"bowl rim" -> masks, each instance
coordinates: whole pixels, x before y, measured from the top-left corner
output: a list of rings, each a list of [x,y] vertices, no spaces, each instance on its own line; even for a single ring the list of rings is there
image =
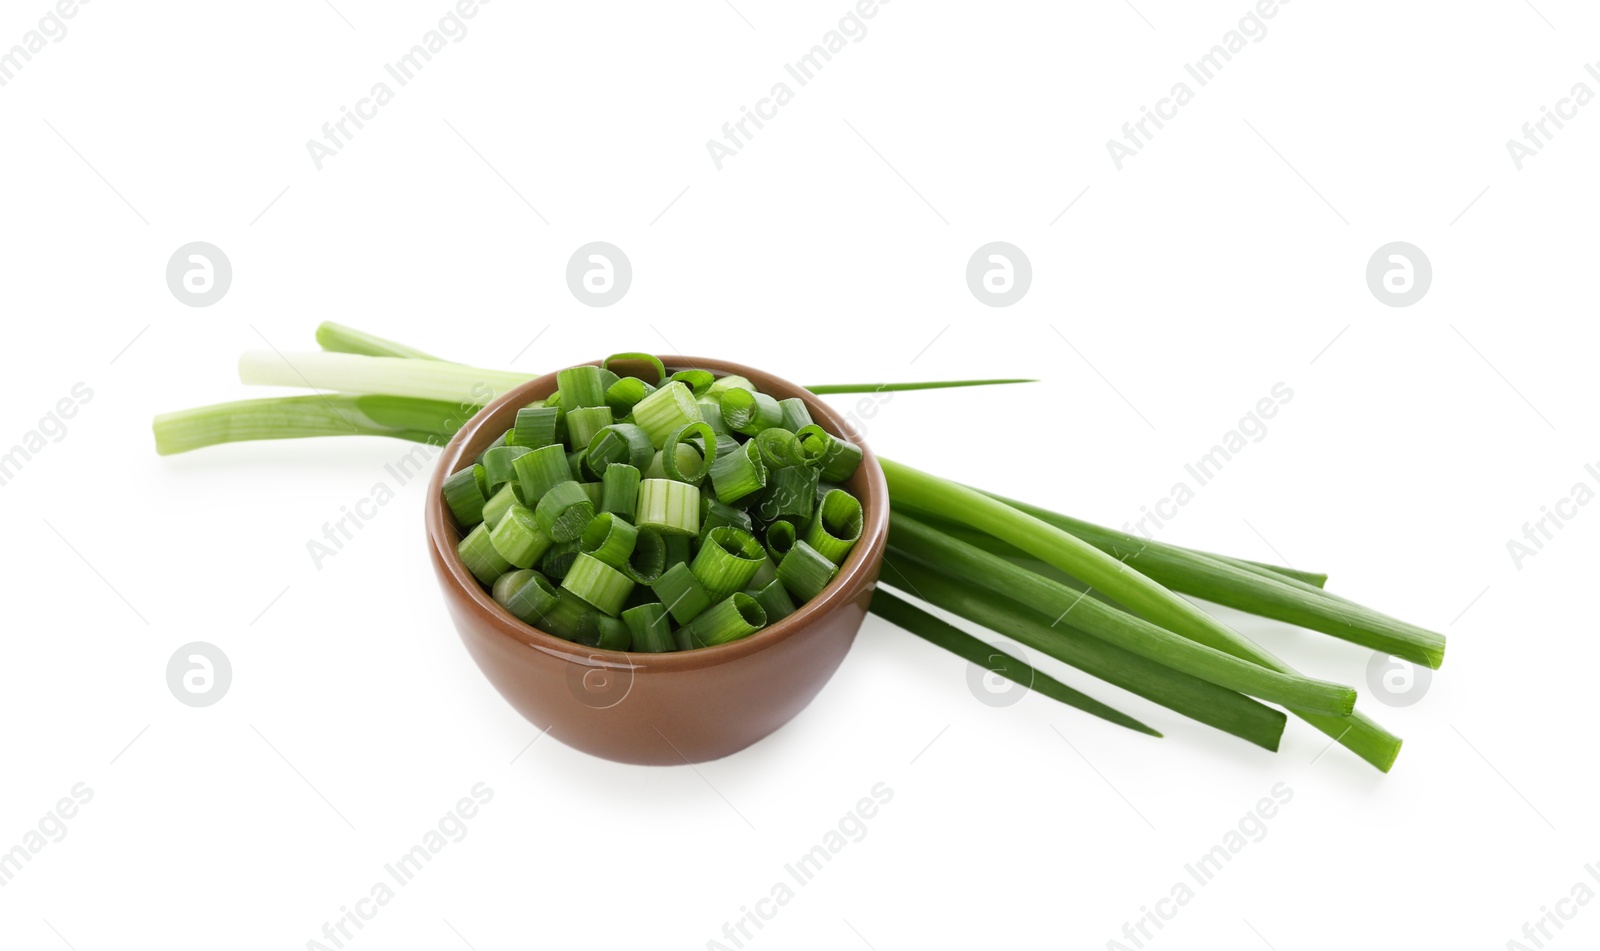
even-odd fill
[[[430,551],[443,580],[465,595],[466,601],[502,635],[525,646],[584,665],[656,672],[697,669],[731,662],[782,643],[806,629],[811,620],[847,604],[856,597],[863,581],[875,574],[888,538],[889,502],[886,479],[876,457],[855,428],[810,390],[757,368],[724,360],[692,356],[657,354],[669,369],[705,368],[718,374],[763,378],[763,390],[776,398],[801,397],[814,420],[831,433],[849,438],[863,451],[859,471],[865,475],[862,534],[833,580],[816,596],[786,617],[743,638],[724,644],[687,650],[656,653],[611,650],[587,646],[543,631],[515,617],[498,604],[466,567],[456,551],[460,532],[442,497],[443,481],[469,457],[467,447],[481,436],[490,419],[509,405],[523,406],[556,390],[556,371],[543,374],[500,395],[481,408],[452,437],[436,460],[425,505],[425,525]],[[603,358],[571,366],[604,364]]]

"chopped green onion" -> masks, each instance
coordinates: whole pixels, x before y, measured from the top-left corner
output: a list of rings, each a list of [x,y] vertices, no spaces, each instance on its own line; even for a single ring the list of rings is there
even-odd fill
[[[486,501],[482,488],[482,481],[485,477],[483,468],[480,464],[459,471],[446,478],[443,484],[443,496],[458,525],[464,528],[474,525],[483,520],[483,511]]]
[[[800,444],[794,433],[780,427],[772,427],[762,431],[750,440],[756,445],[765,466],[770,469],[805,465],[806,461],[800,450]]]
[[[631,464],[611,463],[606,468],[602,478],[604,490],[602,501],[601,510],[622,516],[630,519],[634,517],[637,505],[637,492],[640,479],[640,470]]]
[[[483,521],[492,530],[512,506],[521,504],[515,483],[508,483],[499,488],[484,504],[482,509]]]
[[[517,458],[512,466],[522,491],[522,497],[528,505],[536,505],[552,487],[573,478],[564,445],[558,443],[535,449]]]
[[[520,620],[537,626],[545,614],[553,608],[558,596],[557,589],[539,572],[529,569],[508,572],[495,582],[494,599]]]
[[[486,479],[492,488],[510,482],[515,478],[514,466],[515,460],[531,451],[528,447],[504,445],[487,450],[484,454],[482,464],[485,470]]]
[[[655,381],[652,385],[641,379],[640,382],[644,382],[653,387],[659,386],[667,380],[667,371],[662,361],[656,356],[651,354],[638,352],[627,352],[610,355],[602,363],[603,369],[615,371],[612,363],[621,363],[642,362],[653,368],[656,374]],[[639,379],[636,375],[627,375],[624,379]]]
[[[578,539],[595,513],[593,504],[580,484],[572,480],[555,485],[538,500],[535,511],[540,530],[557,542],[569,542]]]
[[[709,468],[709,460],[714,456],[718,440],[716,433],[706,423],[698,422],[679,427],[669,434],[663,445],[659,456],[666,478],[697,485],[706,479]],[[696,451],[686,440],[692,435],[697,436],[709,450]]]
[[[541,558],[554,542],[549,536],[540,530],[533,512],[518,503],[510,507],[490,533],[491,544],[502,558],[517,568],[529,569]]]
[[[791,519],[801,523],[810,518],[815,506],[815,498],[819,475],[816,469],[806,466],[791,466],[770,471],[767,489],[756,506],[756,516],[769,523],[781,519]]]
[[[720,456],[714,460],[710,468],[710,476],[713,488],[719,501],[726,503],[733,503],[765,487],[767,483],[767,470],[754,443],[746,442],[740,451]]]
[[[793,522],[786,520],[778,520],[767,525],[765,535],[765,547],[771,559],[780,562],[785,555],[791,550],[797,540],[798,534]]]
[[[815,425],[802,428],[796,435],[801,439],[803,454],[808,458],[819,460],[820,474],[823,481],[841,483],[849,479],[859,465],[863,457],[860,447],[849,441],[829,433]]]
[[[777,562],[769,553],[753,577],[747,589],[759,589],[765,587],[777,579]]]
[[[705,369],[685,369],[672,374],[671,380],[685,384],[697,399],[705,394],[715,381],[714,375]]]
[[[487,586],[492,585],[499,576],[509,570],[511,566],[498,552],[490,541],[489,530],[486,524],[481,523],[467,534],[458,545],[458,553],[463,563],[480,582]]]
[[[804,540],[813,548],[836,564],[841,564],[860,537],[863,527],[863,511],[860,501],[848,492],[836,489],[824,495],[815,515],[806,526]]]
[[[583,408],[605,406],[605,393],[607,385],[601,367],[592,365],[570,367],[557,372],[557,382],[561,405],[566,409],[570,418],[573,411]]]
[[[797,432],[807,426],[814,425],[813,420],[803,399],[792,397],[777,401],[781,411],[781,420],[779,424],[784,430],[792,433]]]
[[[680,625],[688,622],[712,604],[712,598],[691,571],[688,565],[680,562],[669,566],[651,586],[653,591]]]
[[[631,647],[632,637],[630,628],[620,619],[591,611],[580,619],[577,639],[579,643],[605,650],[626,651]]]
[[[565,577],[576,558],[581,552],[581,543],[577,540],[552,544],[540,562],[539,569],[549,578],[559,580]]]
[[[691,647],[714,646],[731,642],[749,635],[766,624],[766,617],[759,603],[747,594],[738,592],[718,602],[681,627],[676,634],[680,649],[687,649],[686,644]]]
[[[588,446],[597,433],[613,424],[612,410],[609,406],[601,405],[568,410],[565,416],[570,440],[572,445],[579,448]]]
[[[871,610],[892,623],[951,652],[984,670],[1004,677],[1042,695],[1129,729],[1157,737],[1162,735],[1156,730],[1049,676],[1018,659],[880,588],[873,595]]]
[[[605,614],[615,617],[621,610],[628,596],[634,588],[634,582],[621,572],[590,554],[579,553],[563,578],[561,585],[563,589]]]
[[[672,432],[685,425],[704,421],[698,404],[689,388],[681,382],[674,380],[650,394],[633,407],[634,422],[648,432],[654,448],[660,448]]]
[[[582,551],[611,566],[620,569],[627,565],[637,542],[639,531],[634,525],[610,512],[602,512],[594,517],[585,528],[580,540]]]
[[[550,445],[556,441],[557,423],[561,413],[558,407],[531,406],[518,409],[509,443],[511,445],[538,448]]]
[[[580,600],[564,592],[560,592],[554,603],[539,618],[538,627],[551,634],[569,640],[578,641],[583,616],[598,613]]]
[[[665,552],[664,561],[665,569],[677,564],[687,564],[692,553],[691,546],[693,541],[689,536],[678,534],[661,534]]]
[[[720,405],[715,401],[708,399],[699,399],[697,404],[701,411],[705,423],[713,429],[720,437],[731,433],[722,419]],[[739,445],[736,440],[719,440],[718,455],[725,454],[727,444]]]
[[[635,377],[624,377],[609,387],[606,392],[606,403],[616,417],[625,417],[630,415],[635,405],[655,390],[655,387]]]
[[[639,426],[629,423],[615,423],[607,426],[597,432],[587,443],[586,458],[591,469],[602,477],[611,465],[626,464],[641,472],[648,467],[656,454],[648,434]]]
[[[719,401],[725,392],[735,389],[742,389],[752,391],[756,389],[753,383],[744,376],[733,374],[727,374],[710,382],[703,394]]]
[[[625,564],[616,566],[636,584],[651,585],[658,579],[667,566],[667,545],[664,537],[652,528],[637,529],[633,547]]]
[[[776,400],[770,396],[747,389],[728,389],[723,391],[720,399],[723,422],[735,432],[753,436],[765,429],[780,425],[784,415]]]
[[[753,534],[755,530],[754,522],[748,512],[721,502],[712,496],[703,494],[701,502],[701,527],[700,536],[702,540],[710,530],[722,526],[732,526]]]
[[[802,540],[796,542],[778,564],[777,577],[788,591],[801,603],[808,601],[820,594],[838,571],[838,567],[831,561]]]
[[[793,613],[797,608],[782,582],[775,578],[761,587],[748,589],[747,593],[761,606],[769,624],[777,621]]]
[[[694,536],[699,534],[700,493],[698,488],[687,483],[665,479],[647,479],[640,482],[634,524],[642,528],[653,528],[663,533]]]
[[[676,644],[666,606],[657,601],[625,609],[620,618],[627,626],[632,636],[632,649],[639,652],[656,653],[676,651]]]
[[[766,555],[761,543],[750,533],[727,525],[710,531],[691,564],[692,572],[715,602],[747,587]]]

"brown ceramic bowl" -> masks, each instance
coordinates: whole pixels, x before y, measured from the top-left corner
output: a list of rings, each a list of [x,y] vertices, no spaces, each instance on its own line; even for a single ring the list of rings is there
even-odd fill
[[[432,479],[425,507],[430,554],[453,621],[470,654],[497,690],[523,716],[569,746],[612,760],[646,765],[709,761],[736,752],[767,736],[793,718],[814,698],[845,657],[867,613],[887,537],[889,493],[874,453],[863,444],[863,462],[845,486],[863,502],[863,534],[828,588],[789,616],[736,642],[688,651],[656,654],[609,651],[586,647],[530,627],[501,608],[461,562],[456,550],[461,531],[441,496],[441,484],[513,424],[517,409],[556,391],[556,375],[551,372],[496,399],[465,424],[445,448]],[[801,397],[816,422],[830,432],[854,438],[846,421],[808,390],[753,368],[709,358],[662,356],[668,368],[694,367],[744,376],[774,398]]]

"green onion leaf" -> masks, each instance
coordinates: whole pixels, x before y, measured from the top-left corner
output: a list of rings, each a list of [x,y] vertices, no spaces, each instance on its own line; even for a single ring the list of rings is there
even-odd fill
[[[988,672],[998,674],[1035,692],[1108,721],[1148,735],[1161,737],[1158,731],[1073,688],[1039,671],[1022,661],[880,588],[873,595],[871,610],[897,626],[947,650]]]

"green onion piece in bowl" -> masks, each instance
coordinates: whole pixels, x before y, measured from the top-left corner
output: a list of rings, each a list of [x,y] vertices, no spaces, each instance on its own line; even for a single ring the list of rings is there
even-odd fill
[[[568,368],[557,372],[557,381],[560,403],[567,411],[569,418],[573,410],[588,407],[605,407],[605,393],[607,385],[601,366],[587,365]]]
[[[847,491],[835,489],[824,495],[815,515],[806,526],[804,540],[825,557],[837,564],[842,564],[849,552],[860,538],[863,528],[863,511],[860,501]]]
[[[632,633],[632,650],[649,653],[659,653],[675,651],[677,647],[666,606],[659,602],[652,602],[625,609],[620,617]]]
[[[751,533],[729,526],[711,529],[691,564],[691,571],[713,601],[719,601],[746,587],[765,559],[766,554],[761,544]]]
[[[710,606],[713,600],[685,563],[679,562],[669,566],[651,586],[653,591],[680,625],[685,624]]]
[[[614,617],[620,613],[626,600],[633,590],[634,582],[621,572],[592,555],[579,553],[560,584],[563,589],[604,614]]]
[[[557,542],[570,542],[578,539],[584,529],[595,514],[594,507],[587,493],[580,484],[574,481],[566,481],[553,487],[540,498],[535,508],[535,512],[540,530]]]
[[[748,635],[766,625],[766,617],[759,603],[749,595],[739,592],[719,601],[679,629],[676,633],[679,649],[725,644]]]
[[[700,492],[696,486],[674,480],[645,478],[639,483],[635,523],[639,528],[652,528],[665,534],[695,536],[699,534]]]
[[[777,577],[800,604],[817,596],[833,578],[839,569],[833,562],[803,541],[797,541],[778,564]]]
[[[582,551],[615,568],[622,569],[627,565],[636,545],[639,532],[634,525],[610,512],[601,512],[591,519],[580,538]]]

